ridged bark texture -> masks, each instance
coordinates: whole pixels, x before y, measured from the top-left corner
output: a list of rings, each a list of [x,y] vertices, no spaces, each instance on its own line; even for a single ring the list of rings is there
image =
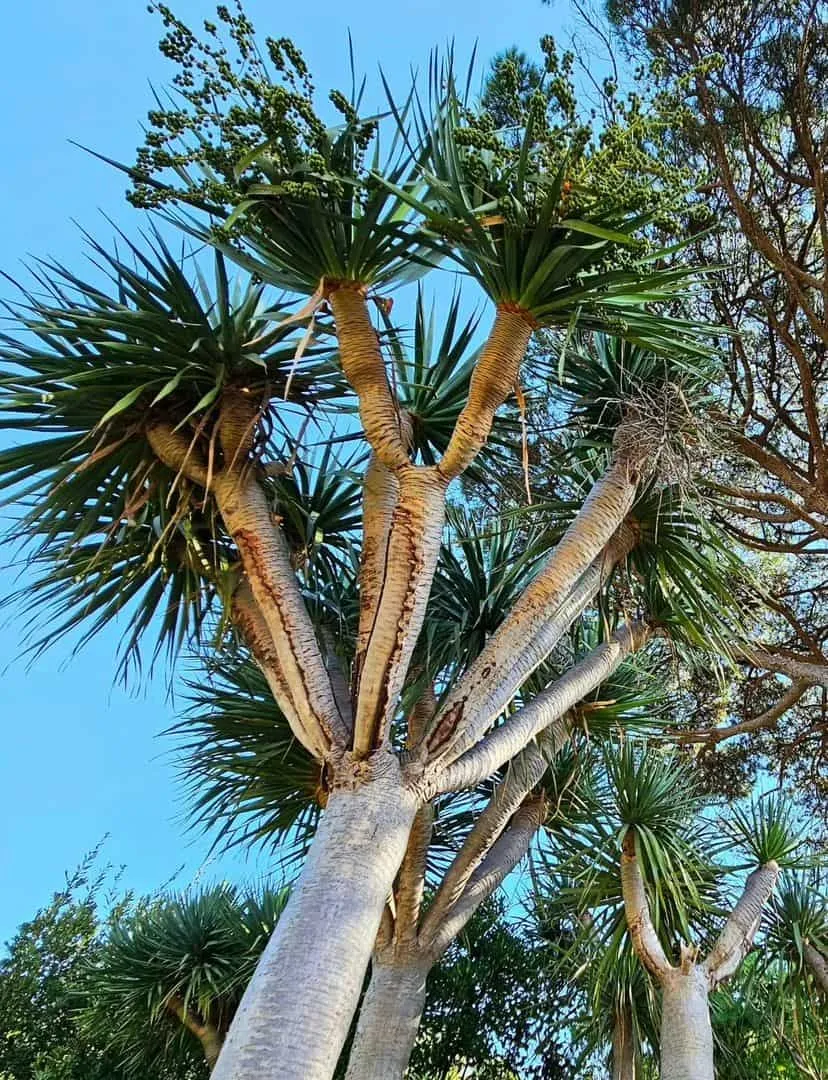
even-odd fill
[[[643,965],[660,980],[671,967],[652,922],[643,878],[636,851],[636,839],[633,831],[629,829],[624,838],[621,857],[620,873],[626,920],[632,944]]]
[[[510,762],[505,778],[498,786],[485,808],[481,811],[444,876],[424,918],[421,933],[425,940],[436,933],[443,918],[460,897],[472,875],[486,856],[526,797],[541,780],[555,754],[569,741],[571,726],[567,721],[561,721],[545,731]]]
[[[521,365],[534,327],[528,315],[499,308],[492,329],[473,372],[467,402],[459,417],[445,454],[438,467],[447,481],[453,479],[469,466],[485,443],[490,433],[495,413],[512,392],[517,382]]]
[[[409,466],[399,472],[399,498],[394,512],[388,541],[385,573],[375,618],[358,678],[354,746],[357,755],[363,756],[381,744],[393,716],[413,651],[421,628],[439,554],[445,517],[445,484],[435,469]]]
[[[307,728],[318,725],[330,743],[344,746],[348,737],[348,728],[339,711],[312,623],[301,594],[284,536],[275,523],[265,494],[253,476],[243,480],[231,477],[215,481],[215,491],[219,510],[236,545],[254,597],[270,632],[277,654],[280,667],[295,707]]]
[[[511,871],[527,853],[535,835],[545,819],[548,807],[544,796],[529,796],[471,877],[462,895],[450,910],[428,945],[435,956],[440,957],[455,938],[464,928],[483,902],[497,889]]]
[[[636,622],[626,625],[614,633],[609,640],[590,652],[586,657],[509,718],[472,749],[448,767],[437,773],[433,781],[428,782],[435,793],[465,789],[481,782],[510,760],[538,734],[561,717],[612,674],[627,656],[641,648],[649,638],[650,630],[645,624]]]
[[[620,529],[637,489],[626,477],[626,467],[614,466],[592,491],[583,508],[541,570],[519,598],[514,607],[471,666],[448,695],[435,721],[428,746],[446,760],[454,760],[473,744],[507,704],[523,682],[551,653],[575,618],[593,598],[616,563],[625,557],[636,541],[632,528]]]
[[[360,559],[359,582],[359,622],[356,653],[356,667],[360,668],[375,619],[387,563],[388,540],[394,512],[399,494],[399,482],[395,473],[386,468],[376,456],[372,455],[365,476],[363,487],[363,539]]]
[[[715,1080],[713,1057],[713,1039],[709,1011],[707,974],[699,965],[693,965],[687,972],[672,968],[662,979],[661,1068],[661,1080]]]
[[[729,917],[722,932],[704,963],[704,969],[709,975],[713,986],[722,982],[734,974],[749,950],[759,925],[764,907],[772,893],[779,875],[779,866],[772,861],[754,870],[748,877],[743,893]]]
[[[233,595],[231,611],[233,623],[240,633],[265,677],[275,701],[288,722],[292,733],[311,755],[318,760],[324,760],[327,748],[326,741],[317,725],[308,728],[294,705],[287,682],[281,670],[275,645],[269,629],[254,598],[248,582],[243,581]]]
[[[384,907],[403,856],[417,807],[417,798],[402,785],[397,763],[390,755],[379,776],[354,790],[335,789],[329,800],[299,880],[240,1004],[215,1070],[212,1080],[330,1080],[351,1023]]]
[[[612,1080],[636,1080],[636,1058],[631,1011],[628,1005],[623,1007],[616,1012],[612,1045]]]
[[[357,1028],[350,1055],[346,1080],[402,1080],[416,1041],[426,997],[426,979],[431,967],[430,961],[418,955],[409,961],[396,959],[390,963],[375,961],[372,967],[370,983],[360,1011]]]
[[[408,463],[408,456],[401,436],[397,406],[389,385],[378,337],[371,321],[363,289],[347,282],[328,289],[327,297],[334,316],[340,356],[343,371],[358,398],[360,419],[368,442],[379,459],[388,468],[394,470]]]

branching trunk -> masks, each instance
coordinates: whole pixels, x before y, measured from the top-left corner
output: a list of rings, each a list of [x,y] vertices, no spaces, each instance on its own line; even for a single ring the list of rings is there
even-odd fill
[[[360,1012],[356,1036],[351,1052],[347,1080],[402,1080],[415,1042],[425,999],[425,984],[428,973],[485,900],[493,893],[528,850],[532,839],[545,818],[547,806],[543,796],[532,795],[525,799],[510,823],[498,838],[451,908],[435,921],[424,920],[420,934],[386,940],[375,956],[369,987]]]
[[[356,675],[357,698],[354,744],[356,756],[365,756],[383,743],[394,714],[411,657],[424,619],[426,606],[440,550],[445,513],[445,484],[435,469],[410,466],[399,472],[399,496],[393,516],[387,548],[387,564],[376,614],[366,648],[364,663]]]
[[[713,1041],[709,1010],[707,975],[700,966],[691,963],[687,971],[675,968],[666,973],[661,981],[662,993],[661,1050],[661,1080],[714,1080]]]
[[[232,603],[232,619],[265,677],[275,701],[288,722],[292,733],[311,755],[319,761],[324,760],[327,748],[326,741],[322,739],[318,726],[306,727],[302,717],[294,706],[289,687],[282,673],[275,645],[268,627],[256,603],[248,583],[243,580],[234,593]]]
[[[629,830],[624,839],[621,858],[621,883],[627,924],[633,946],[641,962],[660,981],[671,968],[652,922],[646,891],[636,851],[636,839],[633,830]]]
[[[348,726],[339,712],[320,648],[291,563],[287,543],[279,527],[275,524],[265,494],[254,477],[248,473],[245,477],[233,475],[216,479],[214,486],[217,503],[225,523],[237,547],[254,597],[271,634],[281,670],[296,708],[307,727],[319,726],[329,746],[346,746],[349,738]]]
[[[772,861],[754,870],[748,878],[743,893],[729,917],[723,930],[704,963],[704,969],[709,975],[712,985],[717,985],[733,975],[750,949],[761,919],[763,910],[775,887],[779,874],[779,866]]]
[[[482,781],[511,759],[542,731],[561,717],[612,674],[627,656],[641,648],[649,639],[652,631],[645,623],[635,622],[624,626],[523,707],[449,767],[438,772],[427,781],[429,789],[438,793],[469,788]]]
[[[364,290],[359,284],[348,282],[327,282],[325,291],[334,316],[343,372],[358,397],[360,417],[367,441],[383,465],[393,471],[408,464],[409,460],[400,429],[398,406],[389,385],[378,337],[370,318]]]
[[[510,872],[527,853],[533,838],[545,819],[548,807],[543,794],[528,796],[506,829],[498,839],[470,879],[464,891],[435,932],[432,940],[426,943],[435,955],[441,956],[453,940],[464,928],[483,902],[492,895]]]
[[[452,762],[475,743],[508,703],[522,683],[547,658],[571,624],[601,588],[614,566],[633,548],[636,538],[634,528],[622,524],[635,492],[635,485],[627,481],[624,485],[613,470],[598,485],[538,576],[532,581],[466,673],[448,695],[435,719],[427,745],[431,754]]]
[[[355,1036],[350,1055],[346,1080],[402,1080],[416,1041],[426,997],[426,980],[432,965],[432,959],[417,952],[408,955],[404,952],[388,961],[374,960],[370,983],[361,1007]]]
[[[330,1080],[349,1028],[384,907],[402,858],[417,808],[417,798],[401,784],[397,762],[389,755],[373,779],[350,790],[338,788],[332,793],[299,880],[243,998],[215,1070],[213,1080],[255,1080],[278,1075],[279,1080]]]
[[[550,761],[569,739],[571,729],[570,724],[563,719],[559,725],[554,725],[540,736],[537,744],[530,744],[510,763],[505,779],[499,784],[486,807],[481,811],[446,873],[423,921],[422,936],[427,939],[436,932],[441,922],[460,897],[471,877],[486,856],[526,797],[539,783],[547,769]]]

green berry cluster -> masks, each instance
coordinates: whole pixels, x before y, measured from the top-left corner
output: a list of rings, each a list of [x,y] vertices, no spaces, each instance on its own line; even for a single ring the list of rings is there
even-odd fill
[[[159,46],[161,53],[177,66],[172,82],[172,105],[151,110],[145,143],[137,150],[129,199],[137,207],[152,208],[172,202],[188,203],[224,215],[244,200],[252,185],[268,184],[274,197],[292,201],[335,202],[336,212],[349,212],[337,203],[344,198],[365,197],[353,179],[364,179],[364,157],[377,129],[374,121],[362,122],[353,103],[337,90],[330,93],[330,101],[343,118],[342,127],[333,129],[319,117],[314,102],[314,87],[302,52],[287,38],[266,38],[262,50],[257,43],[253,26],[237,0],[232,8],[219,4],[216,21],[205,20],[201,37],[180,20],[165,3],[150,3],[149,10],[160,15],[165,31]]]

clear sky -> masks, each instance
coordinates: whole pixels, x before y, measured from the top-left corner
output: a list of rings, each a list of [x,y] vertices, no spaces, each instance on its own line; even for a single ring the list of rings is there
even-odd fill
[[[151,891],[174,876],[184,886],[203,865],[209,844],[184,836],[182,807],[165,741],[156,737],[176,713],[161,684],[150,685],[136,696],[113,684],[116,635],[105,636],[74,658],[68,647],[52,649],[29,670],[19,658],[22,621],[20,610],[4,612],[0,634],[0,943],[43,904],[89,849],[108,833],[102,857],[124,868],[123,883],[140,891]],[[132,233],[142,222],[123,200],[124,178],[70,144],[73,139],[119,160],[130,160],[140,137],[140,123],[151,105],[149,82],[163,87],[171,70],[156,48],[160,24],[140,0],[11,0],[5,11],[0,57],[0,270],[18,275],[20,260],[28,254],[52,256],[73,267],[83,267],[82,246],[75,221],[106,241],[113,231],[101,212]],[[542,6],[540,0],[363,0],[352,5],[323,0],[292,4],[247,0],[246,8],[261,34],[292,37],[305,53],[319,89],[348,84],[347,31],[352,32],[358,64],[371,77],[379,62],[398,86],[412,65],[423,67],[431,47],[454,39],[462,57],[476,40],[481,59],[513,44],[533,52],[541,35],[550,31],[563,38],[564,5]],[[208,876],[264,873],[265,861],[223,857],[204,869]],[[214,4],[205,0],[171,0],[174,11],[193,25],[213,14]],[[8,592],[16,578],[0,572],[0,592]]]

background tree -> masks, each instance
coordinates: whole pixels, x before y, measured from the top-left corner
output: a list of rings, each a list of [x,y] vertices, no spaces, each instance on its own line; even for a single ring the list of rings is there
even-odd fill
[[[826,383],[825,162],[828,122],[824,92],[826,9],[822,3],[766,4],[665,3],[610,0],[605,9],[631,65],[615,64],[616,79],[662,117],[671,160],[692,179],[689,195],[714,227],[700,232],[691,249],[694,262],[720,267],[697,298],[712,318],[738,332],[728,342],[728,384],[719,407],[728,418],[732,451],[718,462],[713,478],[723,520],[745,548],[776,554],[762,562],[773,614],[756,627],[754,650],[745,654],[744,675],[733,710],[748,724],[739,743],[702,756],[712,780],[748,776],[759,766],[781,771],[820,817],[825,813],[825,618],[822,558],[826,535]],[[731,736],[707,723],[697,738],[708,748]],[[614,100],[625,101],[620,86]]]
[[[67,879],[65,887],[55,894],[51,902],[19,928],[0,961],[0,1075],[5,1080],[127,1080],[117,1054],[110,1049],[107,1039],[91,1035],[80,1022],[86,969],[99,955],[101,934],[112,898],[108,894],[104,873],[96,870],[94,853]],[[176,1062],[172,1071],[161,1067],[149,1068],[142,1074],[150,1080],[196,1080],[198,1073],[189,1071],[184,1063]],[[111,909],[114,916],[130,902],[120,897]]]

